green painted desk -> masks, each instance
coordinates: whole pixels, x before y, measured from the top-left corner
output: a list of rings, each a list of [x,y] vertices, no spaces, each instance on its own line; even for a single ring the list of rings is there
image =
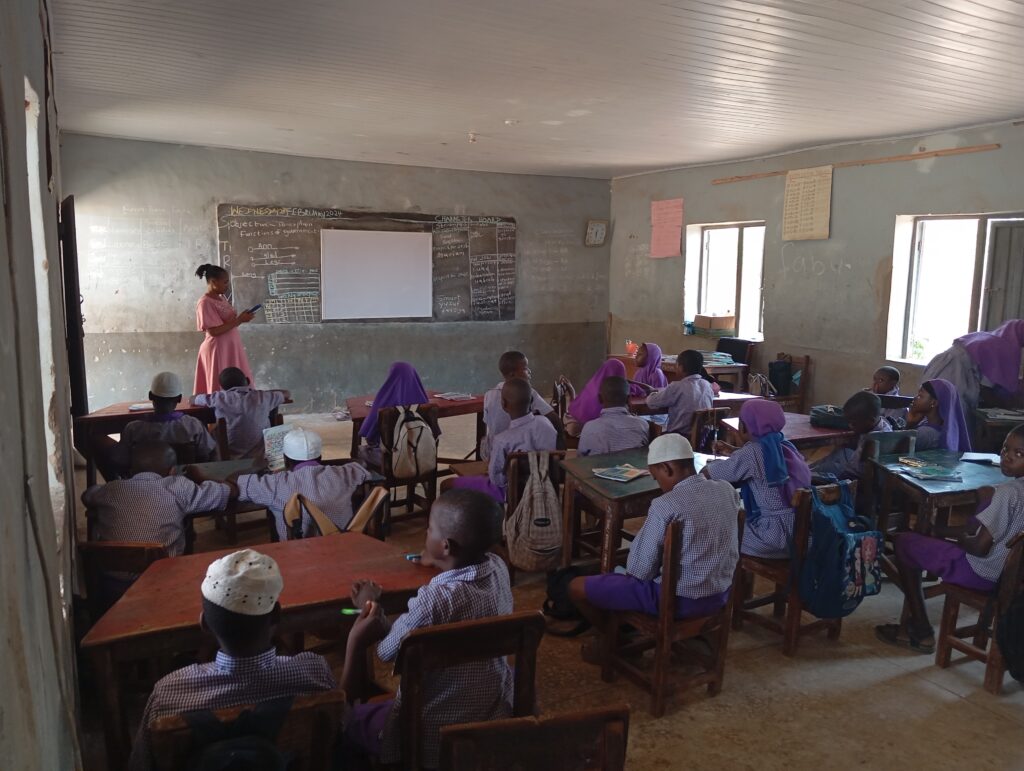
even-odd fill
[[[563,489],[563,567],[571,564],[577,542],[578,531],[576,493],[586,498],[601,517],[600,572],[611,572],[614,568],[622,539],[622,525],[625,520],[646,515],[651,501],[662,493],[653,477],[645,476],[623,483],[594,476],[593,469],[629,464],[639,468],[647,468],[647,448],[643,448],[602,455],[568,458],[560,462],[566,473]],[[710,456],[697,453],[695,459],[697,470],[701,470]]]

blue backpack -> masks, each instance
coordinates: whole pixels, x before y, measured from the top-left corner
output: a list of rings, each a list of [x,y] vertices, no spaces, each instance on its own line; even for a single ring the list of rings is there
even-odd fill
[[[812,506],[810,531],[811,542],[799,573],[799,590],[804,608],[818,618],[841,618],[853,613],[864,597],[879,594],[881,583],[881,572],[878,561],[879,554],[884,545],[882,533],[872,529],[869,519],[855,513],[849,482],[839,482],[841,489],[840,501],[828,505],[820,499],[815,488],[811,487]]]

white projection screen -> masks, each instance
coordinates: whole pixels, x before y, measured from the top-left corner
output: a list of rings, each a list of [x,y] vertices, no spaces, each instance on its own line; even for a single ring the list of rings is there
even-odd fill
[[[327,320],[376,319],[432,317],[432,233],[323,229],[321,233],[321,277],[322,319]]]

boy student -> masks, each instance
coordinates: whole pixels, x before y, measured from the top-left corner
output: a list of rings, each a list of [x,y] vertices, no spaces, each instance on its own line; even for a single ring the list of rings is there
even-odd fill
[[[291,398],[288,390],[259,390],[250,387],[250,380],[240,368],[228,367],[219,373],[219,383],[222,390],[207,394],[192,395],[191,401],[193,405],[213,407],[218,420],[226,420],[229,459],[248,458],[262,458],[264,450],[263,430],[270,427],[270,413]]]
[[[669,417],[666,432],[686,434],[690,431],[694,413],[699,410],[712,409],[714,396],[711,385],[700,374],[703,367],[703,355],[697,350],[685,350],[676,359],[683,376],[680,380],[670,383],[666,388],[649,394],[646,401],[647,405],[655,410],[667,408]]]
[[[295,493],[300,493],[319,508],[340,529],[344,530],[354,515],[352,504],[352,497],[357,488],[371,478],[369,472],[357,462],[327,466],[321,464],[322,440],[317,433],[297,427],[285,435],[283,446],[286,470],[264,475],[248,474],[240,475],[232,485],[237,488],[237,497],[240,502],[249,502],[267,507],[274,515],[278,536],[281,541],[288,539],[284,517],[284,507]],[[313,520],[303,520],[303,535],[312,533]],[[189,469],[194,478],[203,478],[196,470]]]
[[[492,439],[488,470],[488,476],[492,485],[500,491],[503,501],[506,484],[505,468],[508,456],[514,452],[555,451],[559,434],[550,420],[530,411],[533,391],[528,381],[515,377],[504,384],[501,391],[501,405],[510,420],[507,428]]]
[[[152,541],[162,543],[170,556],[181,556],[185,547],[184,521],[188,515],[223,509],[227,505],[231,491],[230,485],[208,480],[198,485],[184,477],[175,475],[176,456],[173,448],[166,442],[146,441],[134,446],[131,458],[131,479],[112,480],[106,484],[90,487],[82,496],[83,503],[96,514],[98,538],[104,541]]]
[[[499,540],[503,513],[494,499],[474,490],[452,490],[440,496],[431,509],[421,563],[441,571],[409,601],[408,610],[390,625],[380,607],[381,587],[369,580],[356,581],[352,591],[353,604],[362,611],[349,633],[342,680],[346,693],[356,696],[363,681],[367,647],[380,641],[376,653],[385,662],[394,661],[405,637],[414,629],[509,614],[514,610],[508,572],[502,560],[487,550]],[[512,672],[504,657],[455,666],[426,674],[422,694],[423,767],[437,768],[440,730],[443,725],[498,719],[511,715]],[[397,764],[401,760],[398,722],[402,693],[399,689],[394,701],[355,705],[344,735],[349,752],[378,756],[382,764]]]
[[[910,532],[895,536],[895,559],[905,597],[906,619],[905,623],[880,625],[875,628],[877,638],[889,644],[910,649],[922,653],[933,653],[935,644],[933,629],[928,619],[922,585],[922,571],[938,575],[945,581],[982,592],[992,592],[996,586],[1009,553],[1008,542],[1024,529],[1024,424],[1014,427],[1005,440],[1000,452],[1000,468],[1003,474],[1013,480],[996,488],[990,504],[962,527],[935,528],[940,538]],[[955,541],[945,540],[946,536],[955,537]]]
[[[900,396],[899,385],[901,374],[897,368],[890,366],[883,366],[876,370],[872,379],[872,386],[867,390],[879,396]],[[908,408],[882,408],[882,417],[886,419],[895,430],[905,428]]]
[[[893,430],[889,422],[883,418],[881,404],[877,395],[870,391],[858,391],[843,404],[843,413],[849,427],[859,437],[855,448],[839,447],[811,468],[815,475],[833,474],[840,479],[860,479],[863,462],[862,456],[867,434],[877,432],[889,432]]]
[[[526,355],[519,351],[507,351],[500,356],[498,366],[504,379],[484,394],[483,418],[487,431],[481,443],[481,459],[488,460],[490,456],[490,448],[494,437],[509,427],[510,419],[502,407],[501,394],[503,385],[510,380],[516,378],[531,382],[532,375]],[[558,432],[562,428],[561,423],[550,404],[535,390],[531,389],[531,401],[529,410],[547,418]]]
[[[169,674],[157,682],[146,706],[129,762],[131,771],[142,771],[153,766],[148,727],[160,717],[199,710],[214,710],[334,689],[337,684],[324,658],[306,651],[293,657],[278,656],[271,639],[280,613],[278,598],[283,588],[283,580],[275,560],[248,548],[221,558],[211,564],[201,585],[202,603],[201,627],[217,638],[219,649],[214,661],[185,667]]]
[[[602,610],[638,611],[652,615],[658,615],[663,567],[661,563],[665,533],[674,521],[682,522],[679,580],[674,587],[676,618],[710,615],[726,604],[739,557],[737,519],[740,502],[739,494],[729,482],[712,480],[695,472],[693,451],[688,440],[677,434],[663,434],[652,441],[648,453],[648,468],[663,494],[651,503],[647,518],[630,548],[625,574],[611,573],[572,579],[569,588],[570,597],[587,619],[599,629],[604,623]]]
[[[621,377],[607,377],[601,382],[598,397],[602,408],[599,416],[584,425],[580,435],[578,450],[580,456],[609,453],[648,446],[650,431],[648,422],[629,413],[628,404],[630,389],[628,380]]]

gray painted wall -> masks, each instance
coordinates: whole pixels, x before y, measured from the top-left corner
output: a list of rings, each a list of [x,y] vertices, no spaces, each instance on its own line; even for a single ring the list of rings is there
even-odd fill
[[[577,379],[588,376],[603,358],[608,301],[608,247],[586,248],[582,242],[586,219],[606,217],[610,206],[609,183],[597,180],[469,172],[326,160],[64,134],[61,147],[64,191],[75,196],[91,407],[145,397],[153,372],[168,368],[191,380],[202,335],[195,331],[194,307],[205,286],[192,273],[200,262],[217,262],[215,213],[218,202],[320,206],[373,210],[514,216],[518,222],[517,318],[515,322],[330,324],[293,326],[247,325],[242,334],[259,386],[292,388],[296,411],[323,411],[343,403],[345,397],[376,389],[394,359],[414,362],[429,388],[481,390],[497,381],[496,357],[507,348],[520,347],[529,354],[538,386],[548,390],[553,377],[562,372]]]
[[[612,181],[613,234],[610,279],[611,345],[621,351],[624,338],[659,341],[671,353],[687,347],[714,347],[712,342],[682,336],[684,257],[649,260],[649,201],[682,196],[685,200],[685,224],[766,220],[765,267],[765,341],[759,348],[759,362],[779,351],[812,355],[811,403],[842,402],[855,388],[869,385],[872,371],[884,362],[895,219],[898,215],[1024,211],[1024,127],[1005,125],[908,139],[850,145],[802,152],[776,158],[662,172]],[[1001,150],[943,158],[838,169],[834,171],[830,239],[821,241],[781,242],[784,176],[712,186],[712,179],[783,169],[793,169],[930,150],[1000,142]],[[905,392],[914,392],[922,367],[894,362],[904,372]]]

